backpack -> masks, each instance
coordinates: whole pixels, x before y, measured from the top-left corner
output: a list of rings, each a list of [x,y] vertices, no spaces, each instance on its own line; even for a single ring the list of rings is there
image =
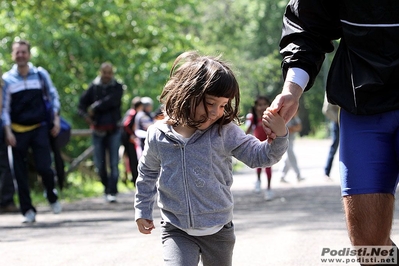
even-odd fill
[[[60,116],[60,131],[56,138],[56,140],[58,143],[59,147],[64,147],[69,142],[71,135],[71,127],[70,123]]]

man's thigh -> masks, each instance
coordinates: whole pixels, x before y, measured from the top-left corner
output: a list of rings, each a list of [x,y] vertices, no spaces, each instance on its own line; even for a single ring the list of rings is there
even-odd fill
[[[383,113],[383,114],[363,116],[354,115],[342,110],[340,120],[340,167],[342,190],[342,196],[359,194],[382,193],[389,193],[394,194],[397,186],[399,169],[398,157],[399,145],[399,111]]]

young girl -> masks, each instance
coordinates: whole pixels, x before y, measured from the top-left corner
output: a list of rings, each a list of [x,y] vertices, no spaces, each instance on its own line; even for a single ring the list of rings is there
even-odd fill
[[[271,144],[259,141],[256,137],[247,134],[234,122],[238,120],[239,98],[239,86],[231,69],[217,57],[201,56],[194,52],[186,52],[177,57],[172,67],[170,78],[163,90],[160,99],[164,105],[165,119],[157,122],[149,127],[143,153],[139,163],[139,174],[136,184],[135,209],[135,217],[139,231],[144,234],[150,234],[154,228],[152,212],[156,193],[162,219],[161,226],[165,265],[182,266],[198,265],[200,258],[204,266],[215,265],[232,265],[232,257],[235,240],[233,221],[233,197],[230,189],[233,181],[232,168],[232,155],[251,167],[267,167],[278,162],[288,147],[286,126],[281,116],[265,112],[263,119],[264,124],[275,132],[277,137]]]
[[[262,121],[262,116],[264,112],[270,105],[270,101],[267,97],[263,96],[258,96],[255,102],[249,117],[247,117],[248,123],[248,127],[246,133],[248,134],[252,134],[260,140],[264,141],[268,138],[263,128]],[[272,200],[273,197],[271,189],[271,184],[272,172],[271,167],[265,167],[265,171],[267,179],[267,188],[265,192],[265,200]],[[255,185],[255,192],[259,193],[261,190],[261,176],[262,168],[256,168],[257,179]]]

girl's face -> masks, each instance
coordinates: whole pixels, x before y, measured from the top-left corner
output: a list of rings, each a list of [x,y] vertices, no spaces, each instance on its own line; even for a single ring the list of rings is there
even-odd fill
[[[262,115],[265,110],[269,107],[269,103],[265,100],[263,99],[259,99],[257,102],[256,107],[256,111],[258,115],[260,114]]]
[[[229,98],[212,96],[210,95],[206,95],[205,98],[205,106],[202,104],[199,105],[196,110],[195,119],[201,119],[205,117],[206,117],[206,112],[204,108],[207,108],[208,114],[207,121],[201,124],[198,128],[198,129],[202,130],[206,129],[213,124],[224,115],[225,106],[226,106],[230,100]]]

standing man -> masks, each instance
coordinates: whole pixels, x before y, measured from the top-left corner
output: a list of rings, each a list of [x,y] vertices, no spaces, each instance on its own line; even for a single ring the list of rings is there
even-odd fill
[[[327,84],[327,95],[329,102],[340,106],[340,166],[342,193],[348,233],[353,246],[390,246],[394,244],[390,238],[399,168],[399,8],[399,1],[355,0],[320,1],[316,0],[291,0],[288,4],[283,20],[283,29],[280,47],[283,58],[282,67],[285,81],[282,92],[275,99],[271,106],[272,112],[279,112],[287,121],[296,113],[302,92],[311,88],[324,60],[325,53],[332,52],[334,48],[332,40],[341,39],[329,72]],[[273,139],[274,135],[268,130],[269,137]]]
[[[57,214],[61,212],[62,208],[59,202],[55,187],[55,182],[54,173],[51,167],[51,150],[49,142],[49,132],[55,137],[58,133],[60,128],[59,123],[59,117],[60,105],[57,91],[53,84],[47,71],[41,67],[37,68],[29,61],[31,56],[30,49],[30,45],[27,41],[22,40],[12,43],[12,59],[15,63],[11,69],[3,75],[4,84],[3,91],[3,111],[2,116],[5,132],[5,138],[8,145],[12,146],[14,172],[18,187],[18,193],[21,213],[24,215],[23,223],[30,223],[35,222],[36,210],[31,201],[28,177],[27,159],[28,149],[32,150],[35,166],[37,171],[41,176],[47,198],[50,204],[53,213]],[[44,87],[47,87],[50,100],[54,114],[54,120],[51,126],[46,121],[47,114],[43,96]]]
[[[116,202],[117,186],[119,175],[118,162],[119,164],[119,148],[121,144],[121,133],[119,124],[121,119],[121,100],[123,93],[122,85],[114,79],[114,73],[112,64],[106,62],[101,65],[100,70],[100,76],[96,77],[85,92],[80,97],[78,109],[79,114],[84,117],[86,121],[90,126],[93,131],[92,138],[94,149],[94,161],[96,169],[101,179],[104,189],[105,197],[108,202]],[[106,160],[106,151],[109,155],[111,173],[108,175]]]

